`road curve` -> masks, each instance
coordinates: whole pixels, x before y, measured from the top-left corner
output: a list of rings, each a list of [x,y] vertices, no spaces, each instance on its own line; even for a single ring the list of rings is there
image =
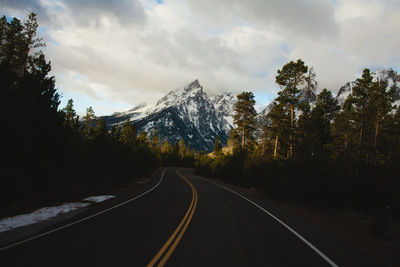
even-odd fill
[[[251,200],[194,175],[191,170],[185,169],[167,168],[162,180],[155,181],[146,191],[139,194],[112,206],[85,217],[66,222],[62,225],[48,229],[51,233],[0,251],[0,266],[165,266],[337,266],[382,266],[382,265],[347,247],[331,237],[321,234],[316,230],[308,231],[309,225],[298,223],[290,218],[274,217],[276,213],[268,214],[268,209]]]

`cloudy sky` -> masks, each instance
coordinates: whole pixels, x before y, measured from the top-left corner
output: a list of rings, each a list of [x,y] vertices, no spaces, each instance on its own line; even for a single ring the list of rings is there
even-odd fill
[[[88,106],[92,106],[98,116],[128,109],[143,102],[150,103],[156,101],[170,90],[181,87],[197,78],[207,91],[211,93],[231,91],[238,92],[245,90],[255,92],[258,109],[262,108],[275,97],[279,87],[274,83],[277,70],[291,60],[303,59],[308,66],[314,67],[320,87],[325,87],[336,92],[341,85],[356,78],[365,67],[375,70],[381,68],[392,68],[399,71],[400,63],[400,0],[394,0],[180,0],[0,0],[0,12],[6,16],[24,18],[32,11],[38,14],[40,27],[39,32],[48,44],[45,49],[46,59],[51,60],[57,87],[63,96],[61,107],[70,97],[74,99],[75,108],[81,116]]]

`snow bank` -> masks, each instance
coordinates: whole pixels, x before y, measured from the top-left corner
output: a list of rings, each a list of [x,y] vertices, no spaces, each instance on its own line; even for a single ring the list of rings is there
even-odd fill
[[[110,195],[105,195],[103,196],[92,196],[84,199],[83,201],[90,202],[97,202],[95,203],[101,202],[107,200],[111,198],[114,198],[114,196]]]
[[[70,212],[75,210],[79,208],[85,207],[91,204],[90,202],[98,203],[114,197],[110,195],[106,195],[102,196],[93,196],[83,199],[84,202],[68,203],[57,206],[49,207],[45,207],[28,214],[16,215],[18,216],[3,218],[5,219],[0,220],[0,233],[14,228],[28,225],[36,223],[45,220],[49,219],[58,215]]]

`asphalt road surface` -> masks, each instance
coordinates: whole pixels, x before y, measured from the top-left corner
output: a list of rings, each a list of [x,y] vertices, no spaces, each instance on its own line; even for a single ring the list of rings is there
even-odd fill
[[[286,218],[278,218],[266,208],[234,192],[193,175],[189,170],[169,168],[142,192],[84,216],[71,219],[48,228],[40,234],[0,249],[0,266],[167,266],[377,266],[382,265],[339,243],[332,237],[332,242],[316,232],[310,237],[310,231],[303,231],[288,224]]]

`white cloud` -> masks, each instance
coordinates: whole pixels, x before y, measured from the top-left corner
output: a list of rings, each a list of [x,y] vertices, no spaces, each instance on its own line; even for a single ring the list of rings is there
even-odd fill
[[[349,80],[353,80],[363,67],[398,67],[400,38],[397,32],[400,26],[400,4],[393,0],[341,0],[337,1],[323,0],[318,1],[304,0],[217,0],[211,1],[165,0],[162,5],[153,0],[117,1],[38,0],[34,1],[6,1],[0,11],[8,15],[26,16],[28,10],[37,12],[42,26],[47,27],[46,36],[47,43],[46,56],[51,60],[58,87],[64,92],[78,92],[83,93],[102,105],[94,108],[98,115],[109,113],[114,103],[131,106],[144,102],[153,102],[172,89],[182,87],[197,77],[208,91],[232,91],[251,90],[257,94],[275,94],[279,88],[274,82],[276,73],[286,62],[300,58],[315,68],[320,86],[335,90]],[[107,100],[111,106],[106,107]]]

